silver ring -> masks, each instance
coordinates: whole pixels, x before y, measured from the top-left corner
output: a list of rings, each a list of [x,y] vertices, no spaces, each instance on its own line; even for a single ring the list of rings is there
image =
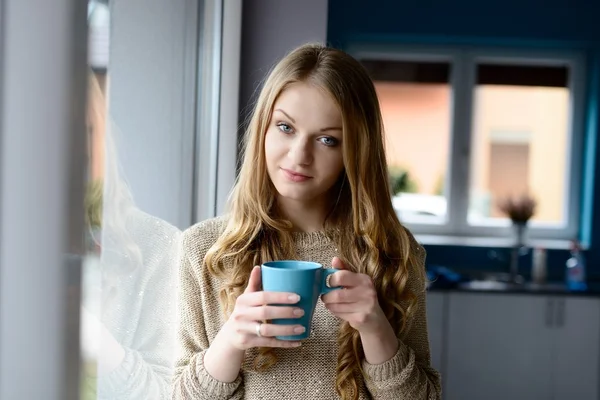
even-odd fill
[[[326,278],[325,283],[326,287],[331,288],[330,281],[331,278],[333,274],[329,274]]]
[[[261,330],[262,322],[257,322],[255,330],[256,330],[256,333],[258,337],[262,337]]]

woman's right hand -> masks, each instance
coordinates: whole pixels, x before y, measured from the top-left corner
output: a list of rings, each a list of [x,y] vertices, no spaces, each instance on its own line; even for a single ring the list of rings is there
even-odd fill
[[[292,306],[300,300],[299,296],[293,293],[267,292],[261,291],[261,270],[256,265],[251,273],[248,285],[243,294],[238,297],[233,311],[230,317],[220,330],[204,355],[204,366],[209,375],[221,382],[234,382],[239,373],[244,356],[245,350],[256,347],[278,347],[285,348],[298,347],[301,342],[278,340],[274,336],[285,335],[295,335],[303,332],[303,327],[299,325],[277,325],[260,322],[263,321],[277,319],[299,318],[303,313],[302,309]],[[300,327],[302,331],[294,331]],[[278,306],[288,304],[290,306]],[[299,314],[294,312],[300,310]]]
[[[297,294],[291,293],[261,291],[261,270],[259,266],[255,266],[251,272],[248,285],[243,294],[238,297],[233,312],[223,328],[227,332],[226,336],[230,345],[235,348],[241,350],[257,347],[278,347],[283,348],[298,347],[301,342],[293,341],[278,340],[274,336],[288,336],[302,334],[305,330],[302,325],[278,325],[267,323],[262,321],[278,319],[294,319],[305,315],[301,308],[292,306],[301,299]],[[288,303],[291,306],[280,306]],[[279,304],[274,306],[271,304]]]

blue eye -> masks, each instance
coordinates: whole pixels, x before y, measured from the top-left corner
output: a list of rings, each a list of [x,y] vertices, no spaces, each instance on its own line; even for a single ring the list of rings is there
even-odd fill
[[[338,144],[338,140],[332,137],[323,137],[318,139],[325,145],[331,147],[335,146]]]
[[[292,132],[292,127],[285,123],[278,123],[277,126],[278,127],[280,131],[287,134]]]

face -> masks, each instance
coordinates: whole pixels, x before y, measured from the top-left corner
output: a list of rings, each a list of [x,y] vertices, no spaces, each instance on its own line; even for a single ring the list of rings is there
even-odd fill
[[[343,169],[342,146],[342,118],[341,113],[334,100],[321,90],[306,83],[294,83],[286,88],[280,95],[274,106],[272,116],[265,136],[265,152],[268,174],[281,199],[312,203],[318,202],[324,204],[329,200],[330,190],[335,184]]]

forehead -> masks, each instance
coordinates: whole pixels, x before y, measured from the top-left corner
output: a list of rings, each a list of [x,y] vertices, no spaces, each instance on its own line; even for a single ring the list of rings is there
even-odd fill
[[[281,92],[274,105],[274,111],[276,115],[278,110],[282,110],[295,120],[297,124],[311,124],[333,126],[342,126],[342,116],[338,106],[332,96],[316,86],[300,82],[291,84]]]

